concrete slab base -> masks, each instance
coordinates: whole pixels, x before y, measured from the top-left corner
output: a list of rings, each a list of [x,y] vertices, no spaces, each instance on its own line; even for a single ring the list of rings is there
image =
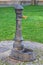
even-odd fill
[[[25,41],[24,40],[22,44],[24,45],[25,48],[29,49],[33,49],[33,51],[36,55],[37,60],[38,59],[41,58],[43,61],[43,44],[35,42]],[[0,51],[0,59],[3,59],[1,60],[5,59],[5,58],[10,56],[11,52],[12,48],[13,50],[13,45],[14,41],[1,41],[0,44],[0,50],[2,46],[4,49],[3,48],[1,53]],[[8,48],[7,50],[3,50],[7,48]],[[26,44],[23,44],[24,42]]]

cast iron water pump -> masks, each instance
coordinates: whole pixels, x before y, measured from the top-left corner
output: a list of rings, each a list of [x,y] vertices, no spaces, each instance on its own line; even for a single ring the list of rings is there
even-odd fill
[[[15,41],[13,45],[13,50],[12,48],[11,56],[10,57],[17,60],[24,61],[31,61],[35,60],[35,56],[32,49],[28,49],[23,46],[22,43],[24,44],[23,41],[22,34],[21,25],[22,13],[23,7],[21,5],[17,4],[15,5],[14,5],[16,16],[16,30],[15,37]]]

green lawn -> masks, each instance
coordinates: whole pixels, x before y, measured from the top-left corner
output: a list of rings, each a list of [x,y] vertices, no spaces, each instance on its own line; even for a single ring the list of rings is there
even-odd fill
[[[26,19],[22,19],[22,23],[21,21],[22,25],[22,35],[24,39],[24,40],[28,40],[32,41],[39,42],[43,43],[43,6],[25,6],[23,11],[23,15],[25,15],[29,17]],[[15,18],[16,16],[14,10],[15,9],[11,7],[9,8],[0,8],[0,41],[3,40],[13,40],[15,35],[15,28],[16,22]]]

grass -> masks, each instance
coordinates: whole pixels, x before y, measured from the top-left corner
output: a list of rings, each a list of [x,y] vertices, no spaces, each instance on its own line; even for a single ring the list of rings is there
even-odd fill
[[[26,62],[16,63],[18,64],[14,63],[17,65],[28,65],[26,64],[31,65],[29,64],[34,65],[42,65],[43,64],[43,60],[36,60],[38,61],[34,61],[30,63],[31,62]],[[6,62],[8,61],[4,62],[1,60],[0,63],[0,65],[11,65],[11,63]]]
[[[28,16],[27,19],[22,19],[21,24],[22,22],[22,35],[24,39],[24,40],[28,40],[38,42],[43,43],[43,6],[25,6],[23,11],[23,15]],[[3,40],[13,40],[15,36],[15,31],[16,23],[16,19],[15,21],[16,16],[14,10],[14,8],[10,7],[11,8],[6,7],[8,8],[0,8],[0,41]]]
[[[4,61],[4,63],[1,59],[0,61],[0,65],[11,65],[9,63]]]

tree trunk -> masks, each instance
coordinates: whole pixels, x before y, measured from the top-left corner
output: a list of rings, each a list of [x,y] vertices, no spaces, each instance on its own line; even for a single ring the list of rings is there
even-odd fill
[[[36,5],[36,0],[31,0],[31,4],[34,5]]]

